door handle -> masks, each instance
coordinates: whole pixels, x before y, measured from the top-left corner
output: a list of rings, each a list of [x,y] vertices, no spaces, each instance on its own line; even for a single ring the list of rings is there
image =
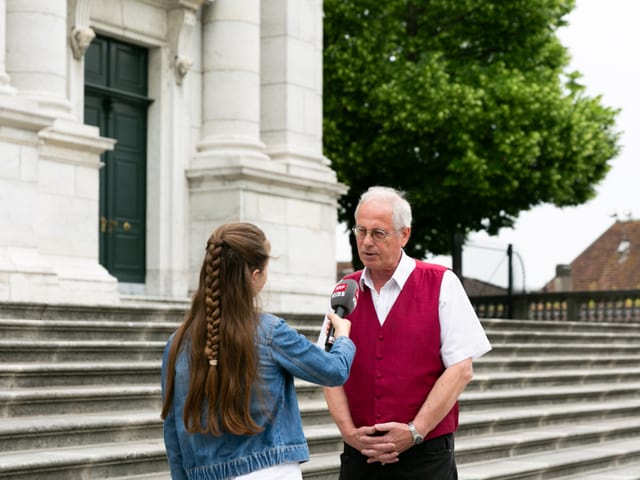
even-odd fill
[[[123,228],[124,232],[129,232],[131,229],[131,224],[129,222],[125,221],[123,225]]]
[[[109,232],[112,232],[118,225],[118,221],[116,220],[111,219],[110,221],[109,219]]]
[[[103,216],[101,216],[100,219],[100,231],[101,233],[105,233],[107,228],[107,219]]]

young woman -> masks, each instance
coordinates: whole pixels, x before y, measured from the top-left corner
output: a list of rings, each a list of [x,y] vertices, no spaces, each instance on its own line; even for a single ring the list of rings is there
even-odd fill
[[[283,319],[260,311],[257,298],[267,279],[270,245],[261,229],[249,223],[231,223],[219,227],[208,240],[198,286],[184,320],[165,346],[162,371],[164,439],[173,480],[269,479],[298,480],[302,478],[299,463],[309,460],[309,450],[304,434],[293,381],[294,376],[323,386],[338,386],[346,382],[355,353],[354,343],[349,339],[350,322],[334,314],[328,314],[335,331],[336,341],[328,353],[288,326]]]

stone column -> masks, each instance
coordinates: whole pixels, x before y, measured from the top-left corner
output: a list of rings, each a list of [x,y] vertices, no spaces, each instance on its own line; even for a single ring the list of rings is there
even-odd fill
[[[287,173],[286,207],[280,221],[287,226],[280,229],[273,242],[280,265],[272,267],[272,271],[283,270],[283,275],[273,275],[269,285],[272,291],[279,291],[283,312],[293,308],[319,312],[325,307],[337,276],[335,241],[337,218],[337,198],[347,190],[339,184],[327,158],[323,156],[322,135],[322,36],[322,0],[282,0],[277,2],[267,1],[262,2],[261,61],[261,137],[266,146],[265,151],[274,163],[282,166]]]
[[[335,176],[322,152],[322,81],[323,43],[322,0],[283,0],[278,2],[263,2],[262,9],[263,26],[261,42],[262,46],[262,122],[262,138],[266,145],[266,153],[274,160],[286,163],[290,172],[298,175],[315,178],[321,181],[335,182]]]
[[[260,139],[260,0],[217,0],[203,9],[203,119],[202,132],[194,167],[202,167],[232,163],[244,160],[268,160],[263,152],[264,146]]]
[[[7,4],[6,18],[7,30],[7,43],[6,68],[11,77],[13,86],[17,89],[19,94],[35,100],[41,112],[53,115],[57,117],[70,116],[71,106],[67,98],[67,0],[6,0]]]
[[[271,241],[274,260],[270,265],[269,282],[263,292],[263,306],[275,312],[298,312],[322,314],[326,311],[329,295],[336,280],[335,251],[336,199],[344,190],[322,154],[322,70],[322,4],[320,0],[217,0],[205,8],[203,35],[203,69],[204,97],[201,141],[187,174],[190,184],[190,268],[192,277],[196,279],[202,260],[203,246],[212,229],[222,223],[232,221],[248,221],[260,226]],[[308,27],[314,29],[310,34],[301,30]],[[265,153],[265,138],[269,144]]]
[[[9,126],[0,142],[0,174],[13,202],[8,209],[17,219],[10,223],[10,217],[0,216],[0,230],[11,234],[0,236],[0,298],[23,301],[85,303],[118,303],[119,297],[117,281],[98,263],[98,219],[100,154],[114,146],[113,140],[100,137],[98,128],[84,124],[72,114],[69,92],[73,87],[75,96],[83,95],[84,85],[68,82],[68,64],[73,61],[69,40],[67,0],[6,0],[6,68],[16,93],[12,98],[16,108],[0,108],[0,126]]]
[[[10,86],[10,79],[6,72],[5,64],[6,52],[6,0],[0,0],[0,94],[5,93],[13,93],[13,90]]]
[[[147,197],[154,207],[147,210],[147,238],[154,238],[153,242],[147,242],[147,270],[145,282],[146,294],[157,297],[184,298],[188,296],[189,271],[188,260],[188,198],[186,194],[185,171],[189,165],[194,146],[190,141],[194,118],[199,119],[199,109],[201,102],[201,62],[200,47],[201,19],[199,11],[203,0],[188,3],[182,0],[179,5],[177,1],[172,9],[168,11],[168,39],[166,51],[150,52],[149,70],[156,73],[150,76],[149,95],[154,100],[149,113],[149,142],[153,149],[147,153],[155,160],[149,163],[147,170]]]

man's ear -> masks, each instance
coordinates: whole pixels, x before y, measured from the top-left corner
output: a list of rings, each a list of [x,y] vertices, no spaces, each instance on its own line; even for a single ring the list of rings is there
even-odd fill
[[[411,227],[405,227],[401,229],[401,244],[404,249],[405,246],[409,240],[411,231]]]

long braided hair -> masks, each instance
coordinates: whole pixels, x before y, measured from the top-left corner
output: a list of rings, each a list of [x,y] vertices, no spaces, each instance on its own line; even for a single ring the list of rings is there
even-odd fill
[[[188,432],[209,433],[217,435],[227,432],[239,435],[257,433],[263,429],[251,418],[250,403],[252,388],[258,381],[258,354],[255,340],[259,321],[259,308],[252,278],[253,273],[257,270],[263,273],[269,259],[269,244],[262,230],[250,223],[228,223],[217,228],[209,238],[200,274],[199,285],[193,296],[191,307],[177,331],[169,351],[165,392],[161,417],[166,419],[173,401],[176,356],[184,344],[191,346],[190,381],[184,412],[184,423]]]

